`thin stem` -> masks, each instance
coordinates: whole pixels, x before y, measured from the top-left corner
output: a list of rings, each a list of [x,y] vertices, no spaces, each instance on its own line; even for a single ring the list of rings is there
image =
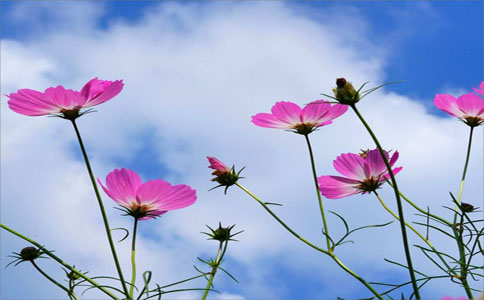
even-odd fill
[[[469,137],[467,151],[466,156],[465,163],[462,176],[458,194],[457,199],[457,203],[460,204],[464,186],[465,179],[469,161],[470,160],[470,156],[472,141],[472,139],[474,127],[471,127]],[[456,204],[456,212],[458,208]]]
[[[224,243],[222,240],[219,245],[218,253],[217,254],[216,259],[212,267],[212,271],[210,272],[210,276],[203,294],[201,300],[205,300],[207,296],[212,285],[213,280],[219,266],[224,253],[227,247],[228,241],[225,242],[225,246],[224,248]]]
[[[135,248],[136,236],[138,219],[136,218],[135,218],[133,231],[132,246],[131,256],[132,270],[132,275],[130,289],[129,294],[132,299],[134,295],[134,289],[136,278],[136,271],[135,252]]]
[[[313,177],[319,204],[320,211],[323,223],[325,234],[328,252],[332,252],[332,251],[329,238],[329,232],[328,228],[324,211],[323,203],[317,179],[317,175],[315,165],[313,153],[308,134],[304,134],[306,140],[309,152],[312,169]]]
[[[405,221],[405,225],[409,228],[429,246],[440,259],[442,262],[446,267],[448,271],[455,275],[451,268],[440,254],[434,247],[430,241],[419,233],[413,226],[406,222]],[[380,196],[375,190],[374,194],[385,209],[388,212],[396,219],[399,220],[399,217],[385,204],[383,200]]]
[[[436,215],[432,214],[427,211],[426,211],[418,206],[407,197],[400,191],[399,192],[400,196],[408,203],[420,212],[424,214],[432,217],[446,224],[450,227],[454,226],[453,225],[452,223]],[[390,185],[393,189],[393,185],[387,180],[384,180]]]
[[[102,201],[90,164],[82,139],[75,120],[71,120],[76,133],[82,153],[85,162],[91,181],[101,212],[104,224],[105,229],[108,239],[113,258],[115,263],[116,267],[125,295],[128,296],[128,291],[119,261],[117,255],[113,240],[111,235],[111,231],[108,220]]]
[[[452,226],[454,236],[458,245],[459,254],[460,258],[459,260],[461,265],[461,273],[459,279],[462,283],[466,292],[467,296],[472,300],[473,298],[469,285],[467,281],[466,258],[465,250],[462,239],[462,234],[457,230],[456,226]],[[461,201],[466,174],[470,157],[471,148],[472,144],[472,139],[474,127],[471,127],[469,137],[464,167],[460,185],[459,190],[457,197],[454,218],[454,225],[456,222],[459,208],[457,207],[460,205]]]
[[[42,249],[42,252],[56,261],[71,271],[83,278],[94,286],[102,291],[111,298],[115,300],[121,300],[114,295],[108,290],[78,270],[74,268],[52,253],[52,252],[47,250],[41,245],[35,241],[24,235],[0,223],[0,227],[7,231],[27,241],[34,245],[40,249]]]
[[[46,273],[36,264],[34,260],[31,260],[32,265],[45,277],[54,284],[66,292],[69,296],[69,297],[73,297],[75,299],[79,300],[79,298],[67,288],[65,287],[61,284],[51,277]]]
[[[421,299],[419,292],[411,258],[410,249],[408,244],[408,240],[406,232],[404,216],[402,203],[399,192],[396,180],[391,167],[381,145],[372,130],[358,110],[354,104],[351,107],[354,111],[369,133],[377,147],[389,173],[394,188],[395,196],[397,204],[399,218],[402,237],[406,259],[411,281],[415,296],[417,300]]]
[[[343,262],[332,252],[327,251],[315,245],[308,241],[297,233],[287,225],[262,201],[251,192],[244,187],[238,183],[234,183],[241,189],[254,199],[261,205],[262,205],[267,212],[275,219],[287,230],[294,236],[301,241],[314,249],[327,255],[331,257],[340,267],[359,281],[373,293],[378,299],[383,300],[383,297],[367,282],[353,271],[343,264]]]

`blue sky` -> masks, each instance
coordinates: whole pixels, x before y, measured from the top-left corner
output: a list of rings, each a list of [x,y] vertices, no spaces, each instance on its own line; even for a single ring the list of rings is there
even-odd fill
[[[483,1],[400,1],[377,2],[355,1],[168,2],[150,1],[2,1],[2,95],[20,88],[42,89],[60,84],[76,89],[92,77],[107,79],[124,78],[126,85],[122,94],[80,121],[98,176],[102,179],[113,168],[125,167],[138,171],[144,180],[161,177],[173,183],[187,183],[197,189],[199,200],[193,209],[173,213],[140,226],[140,243],[145,242],[145,261],[140,256],[140,267],[161,264],[162,280],[174,280],[192,275],[196,256],[208,256],[215,249],[197,233],[220,220],[246,230],[227,258],[227,267],[242,281],[238,285],[220,275],[215,281],[227,300],[234,297],[277,299],[333,299],[338,295],[350,299],[366,295],[365,290],[327,260],[299,245],[242,193],[232,188],[225,197],[221,190],[206,192],[212,185],[204,156],[213,155],[239,167],[247,165],[247,184],[263,196],[287,203],[288,209],[280,213],[311,238],[319,238],[318,217],[312,205],[296,202],[302,198],[313,198],[304,143],[291,134],[256,128],[248,122],[250,115],[269,110],[274,101],[287,100],[304,104],[323,93],[329,93],[335,77],[345,76],[357,85],[369,80],[376,84],[397,80],[406,82],[387,87],[373,102],[364,102],[369,118],[390,148],[401,150],[407,176],[402,175],[403,186],[412,186],[407,193],[418,195],[435,207],[441,206],[433,200],[446,197],[447,190],[458,183],[467,128],[432,106],[435,93],[468,93],[483,80]],[[21,117],[9,111],[2,97],[2,194],[2,221],[51,243],[61,240],[76,243],[76,239],[60,228],[50,234],[38,228],[49,228],[35,212],[46,208],[32,206],[32,221],[22,223],[9,211],[15,207],[13,196],[26,207],[33,196],[48,200],[54,190],[63,195],[78,192],[69,203],[56,204],[66,212],[73,209],[93,222],[78,239],[85,244],[100,225],[81,205],[90,200],[90,190],[80,190],[87,179],[71,129],[60,120]],[[349,247],[341,253],[357,271],[375,280],[406,280],[407,274],[382,263],[382,257],[403,258],[399,247],[384,249],[366,242],[370,236],[364,234],[357,240],[361,255]],[[351,139],[340,138],[360,125],[347,115],[342,121],[324,129],[331,142],[314,138],[319,150],[320,174],[335,174],[330,164],[337,154],[372,146],[364,131],[356,131]],[[42,280],[26,267],[2,269],[1,299],[63,298],[57,290],[43,286]],[[328,203],[330,209],[347,212],[354,226],[389,221],[382,211],[376,217],[371,210],[378,208],[362,196],[354,196],[350,201]],[[482,128],[478,129],[467,189],[471,195],[482,193]],[[98,249],[96,244],[81,250],[68,245],[56,246],[59,253],[70,253],[95,272],[109,267],[109,256],[97,261],[89,257]],[[5,255],[23,245],[2,233],[2,267],[6,264]],[[448,288],[446,283],[437,283],[425,291],[459,295],[459,290]],[[399,241],[396,225],[393,232],[382,233],[383,245],[396,245]],[[116,224],[129,227],[130,223],[113,210],[111,216]],[[63,185],[37,182],[40,175],[55,181],[67,180]],[[285,192],[274,184],[308,188],[299,194],[296,188]],[[18,185],[19,180],[37,186],[32,193]],[[31,170],[31,165],[49,169],[48,175]],[[175,254],[184,267],[166,260]],[[437,155],[428,149],[428,142],[441,151]],[[354,209],[364,202],[366,214]],[[459,149],[452,154],[440,149]],[[21,287],[31,284],[30,292]],[[441,188],[437,197],[432,190]]]

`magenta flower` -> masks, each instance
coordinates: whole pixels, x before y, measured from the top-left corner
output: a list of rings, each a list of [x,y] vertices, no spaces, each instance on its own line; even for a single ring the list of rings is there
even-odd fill
[[[218,176],[230,173],[231,171],[231,169],[215,157],[207,157],[207,160],[208,158],[210,164],[209,168],[214,169],[212,175]]]
[[[183,208],[192,204],[196,201],[196,191],[186,185],[172,185],[160,179],[152,180],[143,183],[136,172],[122,168],[121,170],[116,169],[109,173],[106,178],[106,188],[98,178],[98,181],[107,195],[124,208],[128,215],[130,215],[140,220],[144,220],[156,217],[165,213],[168,211]]]
[[[484,99],[472,93],[468,93],[461,96],[457,98],[457,99],[450,95],[444,94],[437,94],[434,100],[434,104],[441,110],[453,116],[458,118],[468,125],[472,127],[478,126],[484,122]],[[484,84],[481,84],[481,87],[484,88]]]
[[[365,194],[376,190],[390,177],[388,173],[384,162],[378,149],[374,149],[360,155],[352,153],[342,154],[333,161],[333,165],[336,170],[346,177],[334,176],[322,176],[318,178],[318,181],[322,195],[330,199],[337,199],[342,198],[359,193]],[[393,166],[399,157],[398,151],[395,151],[389,161],[390,165]],[[393,174],[397,174],[403,167],[393,168]],[[385,150],[385,154],[388,158],[388,154]]]
[[[482,95],[483,97],[484,95],[484,82],[481,82],[479,86],[479,89],[475,88],[473,88],[474,91]]]
[[[80,92],[67,89],[61,86],[47,88],[44,93],[29,89],[21,89],[14,93],[6,96],[9,97],[8,106],[17,113],[29,116],[39,116],[51,114],[60,114],[61,117],[72,120],[83,114],[78,112],[83,108],[85,108],[100,104],[109,100],[119,94],[123,87],[123,80],[109,81],[101,80],[94,78],[85,84]]]
[[[323,100],[317,100],[307,104],[302,110],[297,104],[290,102],[277,102],[271,109],[271,114],[267,113],[260,113],[252,117],[252,122],[256,125],[261,127],[294,130],[294,132],[305,135],[310,133],[320,127],[326,125],[331,124],[332,120],[342,115],[349,108],[345,105],[337,104],[333,105]]]

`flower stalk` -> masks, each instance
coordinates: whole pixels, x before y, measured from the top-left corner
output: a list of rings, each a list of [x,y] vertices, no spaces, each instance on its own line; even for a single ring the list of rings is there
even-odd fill
[[[334,253],[323,249],[315,245],[304,238],[297,233],[290,227],[279,218],[267,205],[251,192],[247,189],[238,183],[234,184],[245,192],[255,200],[278,222],[288,231],[294,236],[298,239],[312,248],[329,256],[344,270],[359,281],[375,295],[378,299],[383,300],[383,297],[367,282],[361,277],[353,271],[346,266]]]
[[[226,241],[221,241],[219,242],[219,246],[216,258],[212,265],[212,269],[210,273],[210,276],[201,299],[201,300],[205,300],[208,294],[213,282],[215,275],[225,253],[228,244],[228,240]]]
[[[135,218],[134,221],[133,235],[132,242],[131,258],[132,268],[132,275],[130,289],[129,294],[132,299],[134,296],[134,289],[136,278],[136,269],[135,252],[136,236],[138,220],[139,219]]]
[[[97,185],[90,164],[80,133],[76,123],[75,119],[71,120],[71,121],[77,136],[78,140],[82,153],[91,181],[100,209],[105,229],[107,235],[110,248],[116,267],[123,290],[126,296],[129,296],[128,290],[126,285],[122,271],[116,251],[114,243],[112,238],[111,231],[108,220]]]
[[[328,252],[332,252],[332,249],[330,244],[329,235],[329,231],[325,215],[321,194],[318,183],[317,175],[316,171],[314,158],[312,149],[308,134],[305,134],[304,136],[306,140],[310,157],[311,164],[312,168],[312,172],[315,185],[321,216],[324,228],[325,235]]]
[[[69,296],[71,299],[71,297],[77,300],[79,300],[79,298],[70,290],[61,284],[51,277],[46,273],[36,264],[34,260],[31,260],[32,265],[46,278],[51,282],[66,292]]]
[[[410,249],[408,244],[408,240],[407,236],[402,203],[400,196],[399,191],[395,177],[391,167],[383,149],[376,136],[357,108],[355,104],[351,104],[350,106],[353,110],[369,133],[378,149],[386,166],[388,170],[395,194],[397,204],[399,220],[406,259],[412,285],[415,296],[417,300],[421,299],[418,288],[414,270],[411,258]]]

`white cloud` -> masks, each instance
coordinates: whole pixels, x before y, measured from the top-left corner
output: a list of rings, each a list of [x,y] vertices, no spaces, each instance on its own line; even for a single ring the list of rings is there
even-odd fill
[[[280,131],[258,128],[250,123],[250,116],[270,109],[274,101],[287,100],[303,104],[320,97],[319,92],[329,93],[335,78],[344,75],[357,85],[369,80],[376,85],[384,76],[385,62],[377,54],[362,58],[354,38],[350,44],[341,31],[333,31],[341,20],[315,22],[277,2],[212,3],[204,5],[167,2],[160,5],[135,24],[115,22],[106,30],[77,30],[80,18],[74,16],[72,26],[49,31],[45,36],[23,43],[6,40],[2,42],[2,93],[8,93],[22,87],[41,89],[59,83],[78,90],[89,78],[124,79],[126,87],[118,97],[96,108],[99,112],[78,120],[97,176],[103,179],[120,158],[136,160],[136,155],[142,155],[148,135],[158,156],[152,158],[154,164],[166,166],[164,178],[172,182],[189,184],[198,190],[198,202],[190,208],[170,213],[159,220],[141,223],[138,247],[138,273],[150,268],[154,273],[153,280],[164,284],[192,276],[196,257],[215,256],[215,245],[199,234],[206,224],[215,227],[218,221],[245,231],[229,249],[226,266],[236,270],[241,283],[237,285],[218,274],[216,288],[228,292],[213,298],[287,298],[293,286],[284,277],[274,273],[280,268],[313,277],[325,287],[324,295],[348,297],[367,292],[329,259],[300,244],[288,234],[253,200],[236,188],[230,188],[226,197],[221,189],[207,192],[212,186],[205,156],[212,155],[238,167],[247,166],[242,182],[265,201],[284,203],[283,207],[273,209],[300,233],[319,244],[324,245],[305,143],[303,137]],[[109,271],[115,275],[98,210],[70,125],[61,119],[23,117],[8,110],[5,99],[2,103],[2,222],[56,249],[59,256],[96,275]],[[467,127],[452,119],[442,119],[428,114],[423,105],[400,95],[380,92],[363,100],[360,108],[387,149],[399,149],[404,170],[399,176],[401,189],[422,206],[430,205],[441,212],[440,205],[449,203],[448,190],[457,191],[467,136]],[[382,257],[403,260],[398,228],[394,223],[391,228],[379,229],[356,236],[356,245],[349,244],[340,250],[342,259],[358,272],[384,281],[385,272],[397,272],[395,268],[382,262]],[[349,112],[334,123],[311,135],[319,174],[335,174],[330,162],[341,153],[372,147],[372,142],[354,115]],[[53,287],[33,283],[42,280],[22,265],[22,271],[3,270],[2,297],[22,299],[64,297]],[[372,196],[355,196],[337,201],[325,201],[326,208],[345,214],[353,227],[391,221]],[[482,128],[478,128],[464,197],[482,195]],[[104,196],[113,227],[132,228],[130,221],[111,208],[115,204]],[[2,256],[24,245],[18,240],[2,232]],[[124,241],[118,251],[124,262],[125,277],[129,277],[129,242]],[[456,287],[435,283],[429,293],[456,293]],[[428,271],[430,265],[413,251],[417,265]],[[330,217],[330,232],[339,233],[341,228],[334,217]],[[389,205],[393,206],[392,192],[386,188],[382,193]],[[31,290],[8,290],[8,286],[20,287],[18,281]],[[197,292],[177,297],[197,297]],[[454,246],[439,240],[435,241],[447,247]],[[47,269],[62,274],[56,266]],[[356,25],[365,20],[359,15]],[[406,210],[411,220],[411,210],[407,205]],[[345,22],[350,29],[352,18]],[[373,240],[377,230],[379,242]]]

